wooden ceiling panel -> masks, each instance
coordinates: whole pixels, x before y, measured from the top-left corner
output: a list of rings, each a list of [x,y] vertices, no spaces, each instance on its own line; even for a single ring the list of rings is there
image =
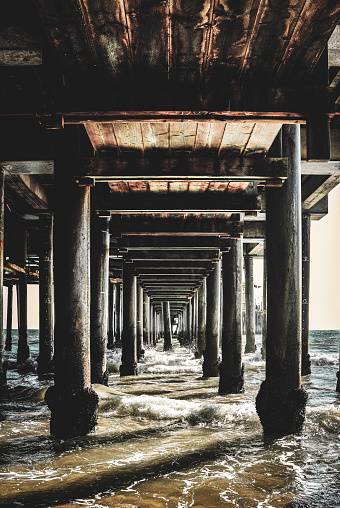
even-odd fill
[[[170,125],[170,149],[176,151],[181,151],[190,152],[194,151],[196,138],[197,126],[197,122],[171,122]]]
[[[129,181],[128,183],[130,191],[135,192],[149,192],[149,186],[147,181]]]
[[[168,152],[170,145],[170,124],[166,123],[151,123],[142,123],[141,128],[143,139],[143,143],[145,152],[152,150],[162,150]]]
[[[168,72],[168,34],[169,28],[168,7],[166,2],[149,2],[141,0],[125,0],[125,9],[127,24],[129,28],[129,33],[132,58],[134,66],[134,74],[138,76],[142,74],[144,79],[151,81],[160,78],[166,79]]]
[[[226,124],[223,136],[220,147],[219,154],[222,155],[231,154],[238,155],[242,154],[247,144],[254,129],[255,124],[251,123],[241,123],[232,123]]]
[[[217,153],[220,147],[224,132],[226,123],[222,122],[212,122],[210,123],[198,122],[197,127],[197,131],[195,147],[195,152],[202,152]]]
[[[119,182],[110,182],[109,185],[111,192],[120,193],[128,193],[129,191],[129,186],[127,182],[117,181]]]
[[[224,192],[228,189],[229,183],[230,182],[222,182],[216,181],[214,182],[210,182],[208,190],[210,192]]]
[[[144,151],[143,138],[142,134],[141,125],[139,122],[113,122],[113,128],[117,143],[122,154],[124,153],[138,151]]]
[[[230,182],[228,186],[228,193],[239,193],[237,194],[243,193],[248,186],[249,185],[248,182]]]
[[[173,0],[169,2],[170,12],[170,37],[169,57],[170,79],[175,79],[180,82],[198,82],[205,59],[211,26],[213,0],[202,0],[189,2],[186,0]]]
[[[199,181],[190,181],[188,189],[189,192],[197,192],[201,193],[206,191],[207,190],[209,186],[209,182]]]
[[[180,192],[182,193],[187,191],[189,186],[189,182],[185,181],[173,181],[169,182],[169,191],[172,192]]]
[[[252,131],[248,141],[243,152],[245,156],[246,155],[262,154],[266,153],[272,144],[281,128],[281,124],[256,123]]]
[[[149,188],[151,192],[162,193],[167,193],[169,189],[169,182],[167,181],[149,181]]]

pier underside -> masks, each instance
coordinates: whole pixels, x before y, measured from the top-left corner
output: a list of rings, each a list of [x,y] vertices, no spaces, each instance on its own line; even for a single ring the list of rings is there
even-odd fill
[[[99,402],[91,384],[108,385],[107,349],[122,349],[120,376],[136,376],[145,348],[152,348],[162,336],[166,351],[172,351],[173,330],[183,346],[190,346],[198,358],[203,357],[203,378],[220,377],[219,394],[225,396],[244,392],[242,329],[242,265],[245,257],[246,295],[246,353],[255,351],[255,319],[252,274],[252,258],[266,256],[263,356],[266,360],[266,378],[257,397],[257,408],[265,435],[283,435],[301,431],[307,402],[300,378],[311,370],[308,354],[309,245],[310,220],[319,220],[328,213],[328,193],[340,182],[339,88],[340,6],[338,2],[273,2],[246,0],[241,2],[185,1],[156,2],[121,0],[114,2],[55,0],[12,0],[11,6],[1,7],[0,48],[0,286],[18,287],[19,319],[18,366],[26,363],[30,355],[27,339],[27,284],[40,283],[40,344],[37,374],[55,379],[45,398],[51,410],[51,434],[63,438],[85,435],[95,429]],[[0,383],[6,386],[3,325],[0,321]],[[0,317],[2,321],[3,296],[0,290]]]

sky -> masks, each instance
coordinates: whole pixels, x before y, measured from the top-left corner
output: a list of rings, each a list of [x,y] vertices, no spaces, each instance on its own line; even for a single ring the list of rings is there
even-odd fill
[[[340,185],[339,185],[329,193],[329,214],[319,221],[312,221],[311,232],[311,267],[310,290],[310,330],[330,329],[335,330],[340,329],[340,223]],[[28,285],[28,328],[39,328],[39,323],[38,297],[39,291],[38,285]],[[254,284],[262,287],[255,289],[255,298],[259,301],[262,291],[263,279],[262,260],[255,260],[254,267]],[[17,328],[16,293],[14,293],[13,328]],[[7,289],[4,290],[4,325],[6,328]]]

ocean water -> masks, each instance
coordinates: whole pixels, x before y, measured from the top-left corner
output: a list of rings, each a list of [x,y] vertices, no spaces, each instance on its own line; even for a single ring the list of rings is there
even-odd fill
[[[265,367],[259,352],[245,356],[245,394],[218,396],[218,378],[202,379],[201,360],[195,359],[192,351],[180,347],[175,340],[173,352],[162,352],[162,342],[154,349],[147,349],[137,377],[119,378],[120,351],[109,352],[108,359],[110,371],[109,387],[94,385],[100,399],[99,422],[95,433],[82,438],[67,440],[56,440],[49,435],[49,412],[44,400],[47,382],[38,381],[35,373],[19,373],[14,370],[8,370],[8,390],[0,402],[0,506],[33,507],[65,506],[170,508],[265,507],[340,507],[340,395],[335,390],[340,335],[339,331],[311,331],[310,336],[310,351],[312,362],[312,374],[302,379],[309,396],[305,425],[301,435],[272,440],[263,439],[262,429],[255,408],[255,398],[264,377]],[[29,338],[33,366],[37,351],[38,332],[30,329]],[[15,361],[16,337],[15,333],[13,352],[5,354],[9,361]],[[257,339],[259,351],[261,339],[260,335]]]

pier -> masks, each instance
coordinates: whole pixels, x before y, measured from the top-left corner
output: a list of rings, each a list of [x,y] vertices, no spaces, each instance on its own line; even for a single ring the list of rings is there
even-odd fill
[[[6,389],[4,350],[11,350],[12,290],[16,285],[19,308],[17,366],[26,365],[30,355],[27,333],[27,284],[39,284],[40,315],[38,377],[52,380],[45,399],[51,411],[51,435],[64,439],[86,435],[96,429],[99,398],[92,384],[108,385],[107,350],[122,349],[120,377],[137,376],[144,350],[164,339],[164,352],[173,350],[173,325],[181,345],[188,346],[202,361],[202,378],[220,378],[216,395],[243,394],[244,386],[243,354],[255,352],[255,334],[263,333],[262,355],[266,360],[266,377],[258,393],[256,407],[266,437],[300,432],[303,427],[307,397],[300,378],[310,373],[308,308],[309,296],[310,221],[322,219],[328,212],[328,193],[339,183],[340,161],[339,113],[340,49],[340,6],[330,1],[311,6],[307,1],[276,5],[266,2],[227,2],[217,7],[213,2],[138,3],[125,0],[103,4],[96,0],[79,3],[68,0],[13,0],[8,11],[1,5],[0,54],[1,77],[0,92],[0,385]],[[263,300],[261,312],[254,307],[253,258],[264,258]],[[3,334],[3,288],[8,287],[7,341]],[[244,315],[242,311],[242,275],[244,269]]]

